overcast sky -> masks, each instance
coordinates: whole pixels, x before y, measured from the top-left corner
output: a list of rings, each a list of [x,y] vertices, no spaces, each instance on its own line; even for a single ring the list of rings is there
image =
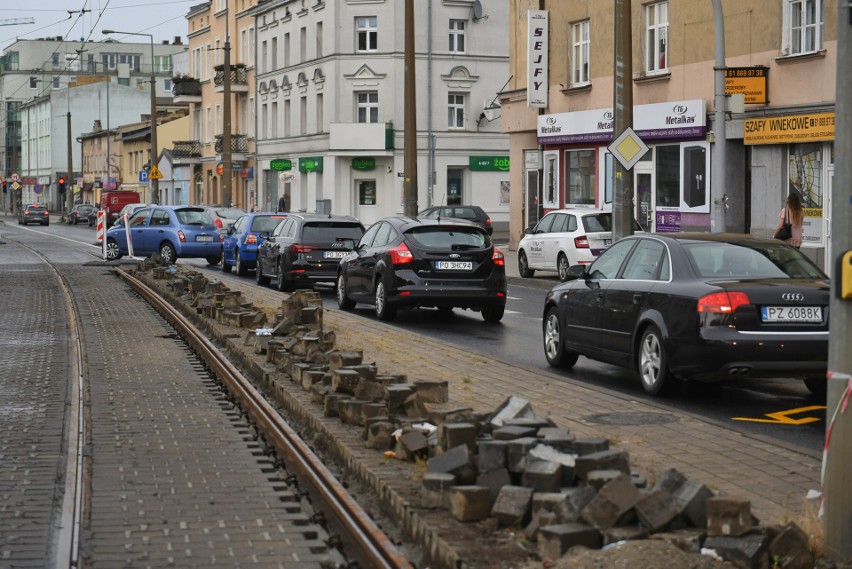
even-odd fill
[[[0,24],[7,24],[9,19],[34,18],[35,24],[0,25],[0,50],[5,49],[17,39],[33,39],[60,36],[69,40],[92,39],[96,42],[107,38],[101,32],[105,29],[152,34],[155,43],[172,42],[175,36],[181,36],[183,43],[187,43],[187,22],[185,15],[193,5],[202,4],[204,0],[1,0],[0,5]],[[113,35],[108,36],[123,42],[150,42],[147,37]],[[77,12],[69,14],[69,10]]]

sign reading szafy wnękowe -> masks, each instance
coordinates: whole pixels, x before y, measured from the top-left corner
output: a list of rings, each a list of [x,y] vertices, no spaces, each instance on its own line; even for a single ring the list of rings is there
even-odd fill
[[[362,171],[369,171],[375,169],[376,162],[374,157],[357,157],[352,159],[351,167],[355,170]]]
[[[748,145],[765,144],[778,144],[829,141],[835,140],[835,112],[823,113],[749,119],[744,120],[744,144]]]
[[[270,168],[275,171],[288,171],[292,169],[292,161],[289,159],[273,159],[270,163]]]
[[[304,157],[299,159],[299,171],[308,173],[313,172],[323,172],[323,157]]]
[[[506,156],[469,156],[469,167],[471,171],[497,171],[508,172],[510,168],[510,159]]]

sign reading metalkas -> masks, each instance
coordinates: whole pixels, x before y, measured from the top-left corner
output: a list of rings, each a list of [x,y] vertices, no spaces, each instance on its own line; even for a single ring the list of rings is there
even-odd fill
[[[706,135],[706,104],[704,100],[698,99],[633,106],[633,130],[643,139],[686,138],[698,137]],[[537,132],[538,142],[542,144],[563,143],[601,142],[613,140],[613,108],[607,108],[547,115],[542,115],[537,118]]]
[[[529,10],[528,15],[528,41],[527,52],[528,56],[527,103],[528,107],[547,108],[548,98],[548,11]]]

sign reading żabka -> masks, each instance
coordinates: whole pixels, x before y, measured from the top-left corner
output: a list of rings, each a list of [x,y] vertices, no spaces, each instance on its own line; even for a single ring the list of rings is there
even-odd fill
[[[527,107],[546,108],[548,100],[548,15],[548,11],[529,10],[528,15],[528,38],[527,53],[528,57],[527,74]]]
[[[779,144],[830,141],[835,139],[835,112],[749,119],[744,120],[744,144],[748,145],[767,144]]]

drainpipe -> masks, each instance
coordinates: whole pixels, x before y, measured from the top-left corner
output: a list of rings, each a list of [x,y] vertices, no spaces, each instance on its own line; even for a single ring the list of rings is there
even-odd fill
[[[428,15],[427,74],[427,90],[428,96],[427,117],[428,135],[427,139],[428,143],[428,165],[429,171],[427,177],[427,207],[432,207],[433,195],[435,166],[434,162],[435,146],[433,137],[432,116],[433,105],[432,104],[432,8],[432,0],[428,0]]]
[[[724,18],[721,0],[712,0],[714,13],[715,33],[714,99],[715,113],[714,119],[715,151],[712,157],[712,174],[711,195],[713,206],[711,217],[711,233],[717,233],[726,231],[726,214],[728,198],[725,192],[726,154],[726,113],[725,78],[725,41]]]

